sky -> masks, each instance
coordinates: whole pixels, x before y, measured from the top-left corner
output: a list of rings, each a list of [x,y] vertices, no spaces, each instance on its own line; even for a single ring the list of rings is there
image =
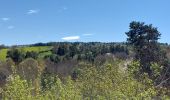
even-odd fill
[[[132,21],[139,21],[144,22],[147,24],[153,24],[153,26],[158,28],[159,31],[162,35],[160,41],[166,43],[170,43],[170,36],[169,38],[170,30],[170,0],[0,0],[0,44],[11,45],[31,44],[39,42],[59,42],[68,41],[73,42],[77,41],[82,42],[96,42],[94,41],[103,42],[125,42],[127,38],[125,34],[129,29],[129,23]]]

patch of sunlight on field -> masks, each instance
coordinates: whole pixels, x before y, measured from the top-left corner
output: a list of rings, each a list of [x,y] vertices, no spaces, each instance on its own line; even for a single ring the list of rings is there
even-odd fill
[[[1,49],[0,52],[0,61],[5,61],[6,60],[7,50],[9,49]]]
[[[34,47],[23,47],[19,49],[22,49],[24,51],[33,51],[38,52],[50,50],[53,48],[50,46],[36,46]]]
[[[41,58],[45,58],[43,57],[53,54],[51,53],[53,52],[50,51],[46,52],[40,53],[38,57]]]

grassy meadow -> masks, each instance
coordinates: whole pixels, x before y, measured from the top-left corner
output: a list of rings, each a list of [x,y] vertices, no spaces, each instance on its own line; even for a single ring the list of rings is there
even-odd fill
[[[44,56],[52,54],[51,53],[51,51],[50,51],[52,48],[52,46],[35,46],[33,47],[18,47],[18,49],[20,49],[25,52],[32,51],[38,52],[39,54],[39,58],[43,58]],[[5,61],[6,59],[8,49],[1,49],[0,52],[0,61]]]

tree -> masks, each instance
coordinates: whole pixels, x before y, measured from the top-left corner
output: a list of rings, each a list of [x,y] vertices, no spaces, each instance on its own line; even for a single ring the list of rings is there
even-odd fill
[[[69,50],[68,45],[69,44],[62,44],[64,45],[60,44],[58,48],[57,47],[57,51],[56,54],[60,56],[64,56],[67,52],[68,53]]]
[[[143,22],[138,22],[134,21],[130,23],[130,28],[129,32],[124,33],[128,36],[127,41],[129,44],[133,45],[134,49],[136,53],[136,59],[140,61],[140,66],[142,67],[142,71],[147,73],[151,75],[152,71],[151,67],[152,63],[156,62],[160,64],[162,64],[161,60],[164,60],[161,58],[162,56],[160,52],[161,50],[158,43],[158,39],[159,39],[161,35],[157,28],[153,27],[152,24],[148,25],[147,25]]]
[[[50,58],[51,61],[57,63],[61,61],[60,57],[59,56],[55,54],[51,54],[49,58]]]
[[[15,63],[19,63],[19,62],[23,61],[23,60],[25,57],[25,53],[21,50],[14,48],[10,50],[7,52],[7,58],[11,58]]]
[[[78,53],[77,47],[73,45],[72,44],[69,48],[69,52],[71,53],[69,53],[72,58],[77,54],[75,53]]]
[[[30,58],[37,59],[38,57],[38,53],[34,51],[28,51],[26,54],[25,58]]]

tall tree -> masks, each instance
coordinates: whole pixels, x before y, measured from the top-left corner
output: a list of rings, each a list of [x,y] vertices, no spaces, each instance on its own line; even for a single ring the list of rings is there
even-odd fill
[[[158,39],[159,39],[161,35],[157,28],[152,26],[152,24],[147,25],[143,22],[138,22],[134,21],[130,23],[130,28],[129,32],[124,33],[128,36],[127,41],[129,44],[133,45],[134,49],[136,53],[136,59],[140,61],[141,68],[142,72],[145,72],[151,75],[153,71],[151,67],[152,63],[156,62],[157,63],[162,64],[161,60],[162,60],[161,50],[158,43]]]
[[[62,44],[64,45],[60,44],[57,51],[57,55],[62,56],[63,56],[67,53],[69,53],[67,52],[69,51],[68,44]]]

